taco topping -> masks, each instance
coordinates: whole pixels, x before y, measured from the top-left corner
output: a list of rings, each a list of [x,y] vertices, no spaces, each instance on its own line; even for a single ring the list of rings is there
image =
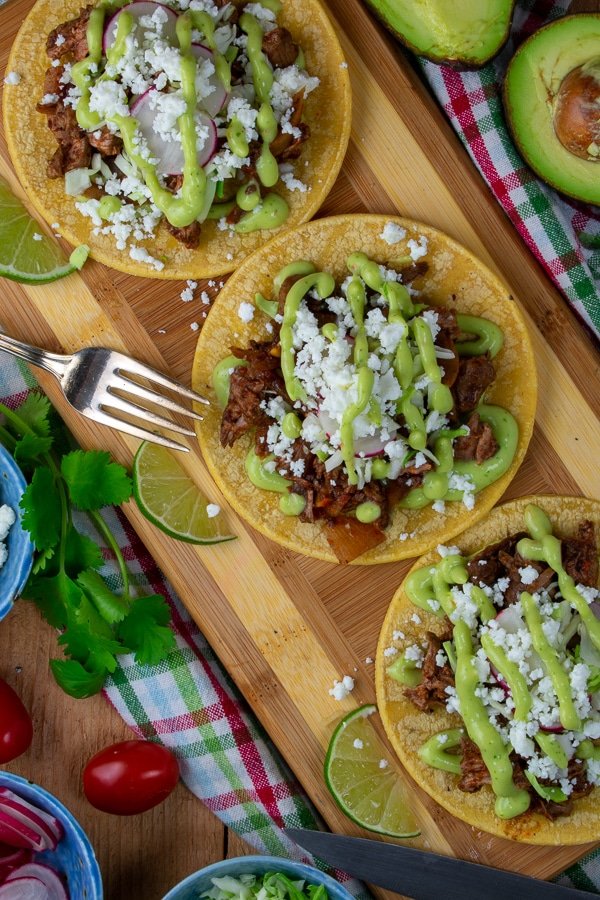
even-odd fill
[[[424,644],[409,644],[387,669],[388,676],[406,685],[405,695],[420,710],[433,713],[436,707],[461,718],[461,725],[434,734],[418,751],[425,763],[459,776],[458,789],[471,793],[490,783],[495,796],[495,813],[506,820],[534,809],[551,818],[571,813],[574,801],[600,784],[600,593],[598,589],[598,551],[594,523],[584,520],[575,536],[561,540],[552,534],[552,525],[543,510],[530,503],[524,513],[526,530],[508,537],[467,559],[455,548],[438,548],[443,559],[436,565],[415,570],[404,583],[410,602],[444,620],[441,636],[427,631]]]
[[[118,248],[160,270],[165,263],[152,257],[138,243],[153,237],[160,222],[187,248],[197,248],[204,220],[217,218],[219,229],[242,233],[278,227],[288,218],[288,203],[274,189],[280,180],[288,190],[308,190],[292,168],[311,132],[302,118],[305,98],[320,82],[305,70],[303,52],[291,33],[277,23],[280,0],[266,0],[240,5],[220,0],[172,0],[162,3],[139,0],[124,5],[122,0],[106,0],[82,9],[78,17],[55,28],[47,39],[47,53],[51,60],[38,110],[46,115],[58,146],[47,167],[49,178],[65,177],[65,192],[77,198],[77,210],[92,220],[94,234],[112,235]]]
[[[358,251],[347,259],[348,275],[340,282],[308,261],[293,262],[275,276],[271,300],[257,294],[254,306],[243,300],[237,312],[244,323],[266,313],[267,340],[236,348],[213,371],[213,386],[223,410],[220,436],[223,447],[231,447],[243,434],[254,432],[254,442],[246,461],[247,476],[260,488],[281,493],[280,508],[285,515],[300,516],[302,521],[343,525],[342,530],[329,530],[330,544],[344,556],[365,552],[365,539],[381,543],[394,504],[414,510],[431,504],[437,513],[443,513],[445,502],[461,502],[472,510],[477,492],[499,478],[511,464],[518,442],[518,426],[508,411],[481,401],[496,375],[493,360],[504,342],[501,330],[489,320],[458,314],[449,306],[431,306],[410,283],[427,269],[425,244],[412,241],[411,256],[400,260],[396,269],[383,267]]]

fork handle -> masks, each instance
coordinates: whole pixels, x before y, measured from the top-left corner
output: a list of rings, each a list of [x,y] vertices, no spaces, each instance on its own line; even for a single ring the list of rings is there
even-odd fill
[[[36,366],[46,370],[60,379],[64,374],[67,364],[71,358],[70,356],[55,354],[17,340],[5,334],[0,333],[0,350],[3,350]]]

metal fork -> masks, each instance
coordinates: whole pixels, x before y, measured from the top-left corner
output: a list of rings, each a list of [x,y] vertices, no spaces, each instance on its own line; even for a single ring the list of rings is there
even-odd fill
[[[184,435],[194,436],[195,432],[117,393],[121,392],[141,401],[147,401],[169,411],[201,421],[203,417],[196,412],[181,405],[163,394],[143,386],[129,376],[139,377],[202,404],[208,405],[208,400],[161,373],[121,353],[100,347],[85,348],[70,355],[59,355],[21,342],[0,332],[0,348],[54,375],[60,382],[65,398],[81,414],[97,422],[146,440],[171,448],[187,452],[189,448],[163,435],[131,423],[116,413],[135,417],[153,425],[159,426]]]

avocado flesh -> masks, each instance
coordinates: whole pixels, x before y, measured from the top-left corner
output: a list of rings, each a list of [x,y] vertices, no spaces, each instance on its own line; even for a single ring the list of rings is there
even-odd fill
[[[507,118],[516,142],[523,157],[530,166],[542,179],[561,192],[585,202],[600,205],[600,163],[578,157],[566,149],[556,136],[553,119],[557,93],[563,80],[570,72],[600,55],[600,14],[582,14],[559,19],[537,32],[522,45],[511,61],[507,73],[504,88],[504,99]]]
[[[434,60],[460,63],[465,66],[481,66],[497,53],[507,38],[515,0],[463,0],[459,3],[446,0],[367,0],[379,17],[394,33],[416,53]]]

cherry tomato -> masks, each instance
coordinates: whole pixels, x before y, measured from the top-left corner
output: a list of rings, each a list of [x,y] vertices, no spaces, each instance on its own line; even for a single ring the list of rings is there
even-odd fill
[[[7,763],[19,756],[27,750],[31,743],[33,734],[32,722],[28,712],[13,688],[0,678],[0,763]]]
[[[119,815],[129,815],[141,813],[161,803],[174,790],[179,778],[179,767],[175,756],[166,748],[153,742],[142,740],[131,740],[112,745],[102,750],[89,760],[83,774],[83,788],[88,801],[98,810]]]

